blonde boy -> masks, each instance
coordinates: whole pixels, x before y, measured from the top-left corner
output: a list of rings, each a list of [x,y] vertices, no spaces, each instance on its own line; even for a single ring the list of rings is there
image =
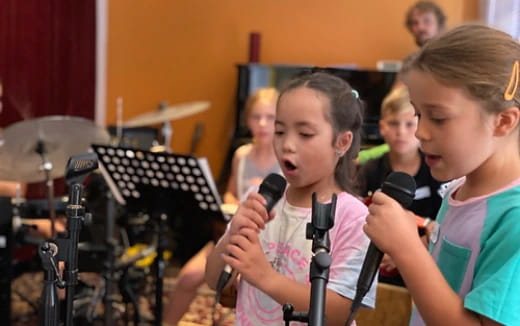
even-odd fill
[[[439,190],[441,183],[432,178],[430,171],[419,148],[419,142],[415,135],[417,128],[418,118],[410,101],[406,86],[396,86],[383,100],[381,108],[380,132],[389,147],[389,152],[379,158],[370,160],[360,167],[358,178],[361,196],[369,197],[379,188],[390,172],[398,171],[407,173],[413,176],[417,185],[416,195],[414,201],[409,209],[417,215],[434,220],[442,200],[439,194]],[[381,266],[379,281],[404,286],[403,282],[391,260],[385,257]]]

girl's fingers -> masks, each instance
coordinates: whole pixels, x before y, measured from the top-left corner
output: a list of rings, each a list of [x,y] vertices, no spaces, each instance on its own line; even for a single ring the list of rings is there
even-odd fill
[[[249,240],[245,235],[239,234],[240,235],[235,235],[231,237],[230,238],[229,245],[237,247],[244,251],[246,251],[249,245],[250,245],[250,241]],[[251,231],[253,230],[247,229]]]
[[[249,242],[251,243],[255,243],[259,241],[259,237],[257,232],[254,232],[252,229],[246,228],[240,230],[240,234],[245,237],[246,237]]]

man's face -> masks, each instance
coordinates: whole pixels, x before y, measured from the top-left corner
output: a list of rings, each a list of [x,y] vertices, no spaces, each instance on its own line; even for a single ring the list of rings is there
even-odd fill
[[[410,25],[408,26],[410,31],[413,35],[415,39],[416,44],[421,47],[430,39],[437,35],[439,33],[439,29],[438,22],[434,13],[432,12],[422,12],[416,9],[412,12],[411,17]]]

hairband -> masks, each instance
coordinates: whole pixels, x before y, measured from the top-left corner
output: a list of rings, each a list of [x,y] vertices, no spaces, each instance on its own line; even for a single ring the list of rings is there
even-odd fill
[[[353,89],[351,91],[355,98],[358,99],[359,99],[359,94],[357,90]]]
[[[520,72],[519,61],[515,60],[508,85],[504,93],[504,99],[508,101],[513,100],[517,90],[519,82],[520,76]]]

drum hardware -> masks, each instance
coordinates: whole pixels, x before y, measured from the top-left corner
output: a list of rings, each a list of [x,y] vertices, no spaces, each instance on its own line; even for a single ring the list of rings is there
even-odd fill
[[[100,166],[101,174],[93,175],[86,190],[87,205],[98,216],[94,216],[94,220],[99,220],[102,215],[104,231],[96,233],[103,234],[103,239],[92,239],[93,242],[80,243],[78,247],[80,251],[80,271],[99,272],[102,276],[102,282],[99,286],[100,290],[94,293],[101,292],[101,298],[97,299],[96,303],[102,301],[104,308],[102,318],[105,325],[114,325],[116,316],[121,312],[121,302],[120,293],[124,302],[132,304],[134,321],[140,321],[139,308],[136,291],[131,283],[136,283],[136,273],[148,274],[148,268],[139,271],[138,260],[148,258],[155,253],[157,246],[157,238],[154,231],[154,238],[150,241],[151,245],[131,246],[126,232],[128,227],[135,228],[147,229],[151,222],[148,214],[140,214],[136,216],[120,216],[123,212],[117,205],[123,205],[127,202],[121,200],[120,194],[116,195],[111,191],[111,180],[106,180],[106,171]],[[93,319],[92,308],[88,310],[77,311],[83,314],[87,321]],[[116,220],[118,221],[122,244],[114,237]],[[100,260],[104,264],[99,264]]]
[[[45,181],[51,225],[52,238],[55,238],[55,223],[56,215],[54,207],[54,184],[53,180],[64,176],[66,165],[70,156],[86,152],[92,143],[108,144],[109,139],[108,132],[98,127],[92,121],[79,117],[57,116],[48,116],[36,119],[20,121],[9,126],[2,131],[3,143],[0,149],[0,158],[2,162],[0,169],[0,180],[17,181],[32,183]]]
[[[2,131],[4,144],[0,148],[0,158],[2,162],[0,169],[0,180],[17,181],[32,183],[46,181],[46,177],[43,171],[38,168],[42,165],[42,157],[37,151],[40,146],[44,149],[47,161],[51,163],[50,179],[60,178],[64,176],[69,157],[87,152],[91,144],[108,144],[110,138],[108,132],[102,128],[95,125],[93,121],[84,118],[67,116],[47,116],[30,120],[24,120],[10,125]]]
[[[167,151],[171,150],[170,149],[171,138],[173,134],[173,130],[171,126],[170,121],[165,121],[162,123],[162,127],[161,129],[163,137],[163,144]],[[166,103],[164,102],[160,102],[158,112],[164,112],[166,109]]]
[[[158,110],[139,115],[123,123],[123,127],[140,127],[158,124],[162,124],[161,130],[163,138],[163,145],[168,152],[170,149],[170,141],[173,134],[173,130],[169,121],[176,120],[202,112],[208,109],[210,105],[208,101],[196,101],[198,102],[193,102],[178,104],[169,107],[164,101],[159,104]]]
[[[49,205],[48,199],[16,199],[12,198],[13,216],[15,217],[19,217],[23,220],[24,219],[48,219],[50,210]],[[54,199],[54,209],[57,215],[65,215],[66,211],[66,207],[68,202],[68,196],[62,196]]]
[[[3,322],[7,321],[6,325],[10,325],[11,315],[11,308],[10,310],[11,302],[12,276],[12,267],[11,263],[12,257],[13,235],[12,224],[11,220],[12,216],[12,209],[10,199],[6,197],[0,197],[0,275],[3,275],[0,279],[0,318]]]
[[[210,105],[210,103],[206,101],[198,101],[194,102],[184,103],[170,106],[167,106],[165,102],[160,103],[159,110],[139,115],[123,123],[123,127],[139,127],[153,125],[180,119],[202,112],[208,109]]]
[[[192,134],[192,136],[189,153],[190,156],[195,156],[196,153],[201,140],[203,138],[204,132],[204,125],[202,122],[198,122],[196,125]]]
[[[152,256],[156,253],[158,242],[157,244],[158,239],[156,236],[152,244],[148,246],[143,244],[133,246],[128,248],[125,253],[115,263],[115,269],[118,270],[122,269],[139,262],[139,261]],[[137,266],[143,267],[147,267],[145,263],[141,265],[137,264]]]
[[[107,248],[107,253],[105,262],[103,275],[105,283],[105,292],[103,297],[104,309],[104,317],[105,325],[113,325],[113,304],[114,300],[113,285],[115,269],[116,269],[115,262],[116,239],[114,239],[115,213],[116,212],[114,199],[110,192],[107,193],[107,214],[105,223],[106,227],[105,238],[105,244]]]
[[[163,281],[165,264],[164,257],[166,246],[165,233],[167,229],[168,220],[175,217],[168,215],[173,212],[182,216],[189,216],[192,220],[203,216],[206,220],[198,220],[201,226],[215,220],[225,220],[220,208],[220,200],[216,191],[207,162],[190,156],[164,152],[158,153],[147,151],[120,148],[108,146],[92,145],[93,149],[97,153],[100,160],[100,169],[116,199],[119,195],[129,210],[140,208],[149,216],[156,228],[156,255],[153,267],[155,280],[154,325],[161,325],[162,317],[162,309]],[[127,265],[125,259],[118,261],[118,267]],[[198,233],[202,233],[202,226]],[[142,253],[132,259],[140,257]]]
[[[112,146],[125,147],[137,149],[147,150],[152,147],[158,144],[158,129],[151,127],[129,127],[121,128],[121,132],[116,126],[108,126],[108,131],[112,138],[110,142]]]
[[[45,178],[45,184],[46,186],[49,205],[49,216],[51,223],[51,238],[55,238],[55,227],[56,213],[54,207],[54,183],[50,176],[53,167],[52,163],[48,159],[46,146],[44,142],[39,138],[36,143],[36,147],[35,151],[38,153],[41,158],[42,162],[40,169],[44,172]]]

